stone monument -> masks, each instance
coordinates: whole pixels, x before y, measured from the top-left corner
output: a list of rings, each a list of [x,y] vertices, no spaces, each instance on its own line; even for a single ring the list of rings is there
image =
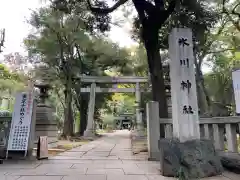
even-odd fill
[[[215,151],[213,143],[209,140],[200,140],[199,120],[197,98],[196,84],[194,64],[192,33],[191,29],[185,28],[174,28],[169,37],[170,68],[171,91],[172,111],[173,133],[173,139],[160,139],[159,142],[160,155],[161,171],[164,176],[176,176],[187,179],[208,177],[221,174],[223,170],[220,160]]]
[[[39,97],[39,101],[37,105],[36,112],[36,127],[35,142],[36,146],[39,138],[39,136],[47,136],[49,145],[57,141],[57,123],[53,115],[53,108],[50,106],[46,104],[46,99],[49,97],[48,92],[48,91],[51,87],[49,84],[42,82],[38,83],[37,82],[34,86],[40,90]]]
[[[183,28],[179,29],[175,28],[172,32],[169,38],[169,46],[170,60],[171,58],[170,65],[171,93],[172,105],[173,133],[174,137],[178,137],[180,141],[184,141],[192,139],[199,139],[200,137],[199,123],[198,110],[197,97],[196,84],[194,64],[193,50],[192,39],[192,34],[190,29]]]

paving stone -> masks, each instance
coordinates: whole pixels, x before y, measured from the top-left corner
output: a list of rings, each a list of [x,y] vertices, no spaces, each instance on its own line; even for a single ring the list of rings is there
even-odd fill
[[[43,159],[42,164],[87,164],[87,163],[91,164],[94,162],[91,160],[75,159],[68,159],[60,160],[54,159],[56,160],[44,160]]]
[[[0,176],[7,174],[7,171],[4,169],[0,169]]]
[[[231,172],[225,172],[224,171],[223,176],[228,178],[232,180],[239,180],[240,178],[239,174],[235,174]]]
[[[120,161],[124,164],[134,164],[138,163],[138,162],[131,160],[122,160]]]
[[[72,169],[87,168],[105,168],[106,166],[106,164],[96,163],[97,164],[92,164],[86,163],[88,164],[75,164],[71,167]]]
[[[138,169],[138,166],[135,164],[134,163],[130,164],[116,163],[110,164],[112,163],[107,163],[106,165],[105,163],[105,168],[110,168],[108,169],[115,168],[124,168],[125,169],[134,168]]]
[[[90,152],[103,153],[108,153],[112,151],[110,150],[105,151],[100,149],[101,150],[94,150]]]
[[[44,175],[48,172],[47,170],[43,170],[29,169],[19,169],[17,170],[9,170],[8,173],[9,175],[16,176],[31,176]]]
[[[121,175],[115,176],[111,175],[107,175],[107,180],[148,180],[148,178],[144,175]]]
[[[35,159],[33,160],[14,160],[16,159],[12,160],[14,159],[8,159],[10,160],[5,160],[4,163],[4,165],[17,165],[15,164],[24,165],[37,165],[41,163],[40,161]]]
[[[132,167],[129,168],[128,166],[127,168],[123,168],[124,173],[127,175],[144,175],[147,173],[145,171],[138,168]]]
[[[201,180],[230,180],[229,178],[223,176],[215,176],[215,177],[202,178]],[[239,180],[239,177],[238,177],[238,180]],[[232,180],[232,179],[231,180]]]
[[[92,168],[88,168],[86,175],[87,174],[99,174],[112,175],[110,174],[117,175],[124,175],[124,171],[121,169],[104,169]]]
[[[68,150],[68,152],[75,152],[86,153],[87,151],[79,149],[70,149],[72,150]]]
[[[0,179],[3,180],[16,180],[20,178],[20,176],[4,176],[0,175]]]
[[[136,163],[137,167],[139,167],[141,169],[156,169],[160,170],[160,165],[158,164],[146,164]]]
[[[42,164],[37,167],[36,170],[45,169],[68,169],[72,167],[74,165],[72,164],[68,164],[64,163],[66,164]]]
[[[77,169],[59,169],[61,170],[54,169],[53,170],[51,169],[50,168],[46,174],[47,175],[60,175],[65,176],[78,175],[82,175],[86,174],[88,168],[81,168]]]
[[[107,176],[105,175],[80,175],[76,176],[67,176],[62,179],[63,180],[106,180],[107,178]]]
[[[18,179],[16,180],[62,180],[63,177],[61,176],[23,176]]]
[[[144,171],[144,173],[148,175],[151,174],[156,175],[160,175],[161,174],[160,171],[160,167],[159,169],[150,167],[147,167],[143,168],[138,168],[143,171]]]
[[[85,152],[66,152],[58,154],[58,156],[62,156],[73,157],[79,157],[80,158],[83,154],[84,156]]]
[[[177,178],[169,177],[165,177],[161,175],[147,175],[145,176],[149,179],[147,180],[177,180]]]
[[[146,161],[147,154],[132,155],[130,149],[131,145],[129,139],[129,131],[120,131],[113,134],[109,134],[99,140],[91,142],[90,143],[63,153],[55,157],[51,157],[47,160],[29,162],[25,161],[13,162],[8,161],[4,164],[0,166],[0,180],[15,180],[16,177],[19,180],[133,180],[175,180],[175,178],[164,177],[160,175],[160,162]],[[239,175],[227,172],[222,176],[215,177],[204,179],[205,180],[238,180],[240,179]]]
[[[83,155],[86,156],[95,156],[104,157],[108,157],[109,155],[109,153],[87,153]]]
[[[79,156],[80,157],[76,157],[62,156],[56,156],[48,158],[51,160],[76,160],[76,159],[80,160],[83,159]]]
[[[115,157],[110,157],[112,158],[108,157],[96,156],[82,156],[81,159],[86,160],[116,160],[119,158]]]
[[[1,169],[33,169],[37,167],[38,166],[40,165],[38,164],[4,164],[0,166]]]
[[[115,164],[118,163],[116,164],[121,163],[123,162],[120,160],[111,160],[107,159],[103,160],[99,159],[101,160],[93,160],[94,165],[96,163],[110,164]]]

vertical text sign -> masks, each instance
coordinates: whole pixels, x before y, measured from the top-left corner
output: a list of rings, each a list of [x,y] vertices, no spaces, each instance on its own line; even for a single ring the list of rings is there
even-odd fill
[[[182,141],[193,139],[198,139],[200,135],[199,128],[198,106],[197,104],[196,81],[195,77],[194,62],[193,49],[192,38],[192,34],[191,29],[185,28],[174,28],[171,33],[169,37],[169,41],[170,65],[171,91],[172,107],[173,129],[174,136],[178,138]]]
[[[236,113],[240,113],[240,70],[237,70],[232,72],[232,77],[233,85],[234,93],[236,108]]]
[[[12,117],[11,127],[9,136],[8,147],[7,151],[27,151],[28,145],[29,136],[31,124],[32,117],[33,103],[33,93],[34,92],[30,91],[28,92],[18,93],[15,100],[14,111]]]

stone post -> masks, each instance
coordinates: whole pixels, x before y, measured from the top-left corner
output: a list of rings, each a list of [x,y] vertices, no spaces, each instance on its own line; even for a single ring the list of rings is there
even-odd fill
[[[143,127],[142,116],[140,107],[141,101],[141,95],[140,84],[138,83],[136,83],[136,90],[135,94],[136,100],[136,116],[137,130],[138,132],[142,132],[143,131]]]
[[[90,97],[88,106],[87,123],[87,128],[84,133],[84,136],[89,137],[93,137],[94,135],[94,115],[95,105],[96,89],[96,83],[92,83],[91,85],[90,92]]]
[[[152,101],[151,101],[147,103],[146,107],[147,115],[146,113],[147,119],[147,130],[148,148],[148,154],[149,160],[159,160],[160,158],[158,145],[158,141],[160,136],[160,127],[159,110],[159,106],[158,102]]]
[[[171,61],[170,62],[170,68],[171,88],[172,108],[173,130],[173,135],[178,138],[183,141],[194,139],[199,139],[200,137],[199,123],[198,108],[197,100],[196,83],[194,65],[193,47],[192,38],[192,33],[190,29],[186,28],[174,28],[171,33],[169,37],[169,52]]]

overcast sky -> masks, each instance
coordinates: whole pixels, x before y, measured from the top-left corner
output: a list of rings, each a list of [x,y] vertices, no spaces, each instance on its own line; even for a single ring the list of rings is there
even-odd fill
[[[0,28],[6,28],[6,35],[5,42],[3,52],[1,55],[10,53],[15,52],[25,53],[23,44],[23,40],[28,34],[31,28],[26,21],[30,17],[31,11],[42,6],[44,1],[45,0],[1,0],[0,13]],[[131,23],[125,23],[123,27],[112,27],[111,32],[110,30],[109,36],[113,41],[119,43],[120,46],[125,46],[129,47],[135,43],[131,40],[129,32],[131,27]],[[119,10],[117,13],[113,14],[114,19],[121,17],[123,17]],[[208,72],[210,67],[204,66],[203,70]]]
[[[5,28],[6,30],[6,38],[4,51],[3,53],[5,54],[13,52],[24,52],[23,42],[23,38],[26,37],[29,32],[30,28],[26,21],[30,15],[31,11],[39,7],[43,4],[40,0],[1,0],[0,13],[0,28]],[[109,36],[114,42],[118,42],[121,46],[128,46],[132,45],[133,41],[131,39],[129,34],[128,33],[129,29],[129,25],[127,24],[124,28],[118,27],[113,27],[111,31]]]

